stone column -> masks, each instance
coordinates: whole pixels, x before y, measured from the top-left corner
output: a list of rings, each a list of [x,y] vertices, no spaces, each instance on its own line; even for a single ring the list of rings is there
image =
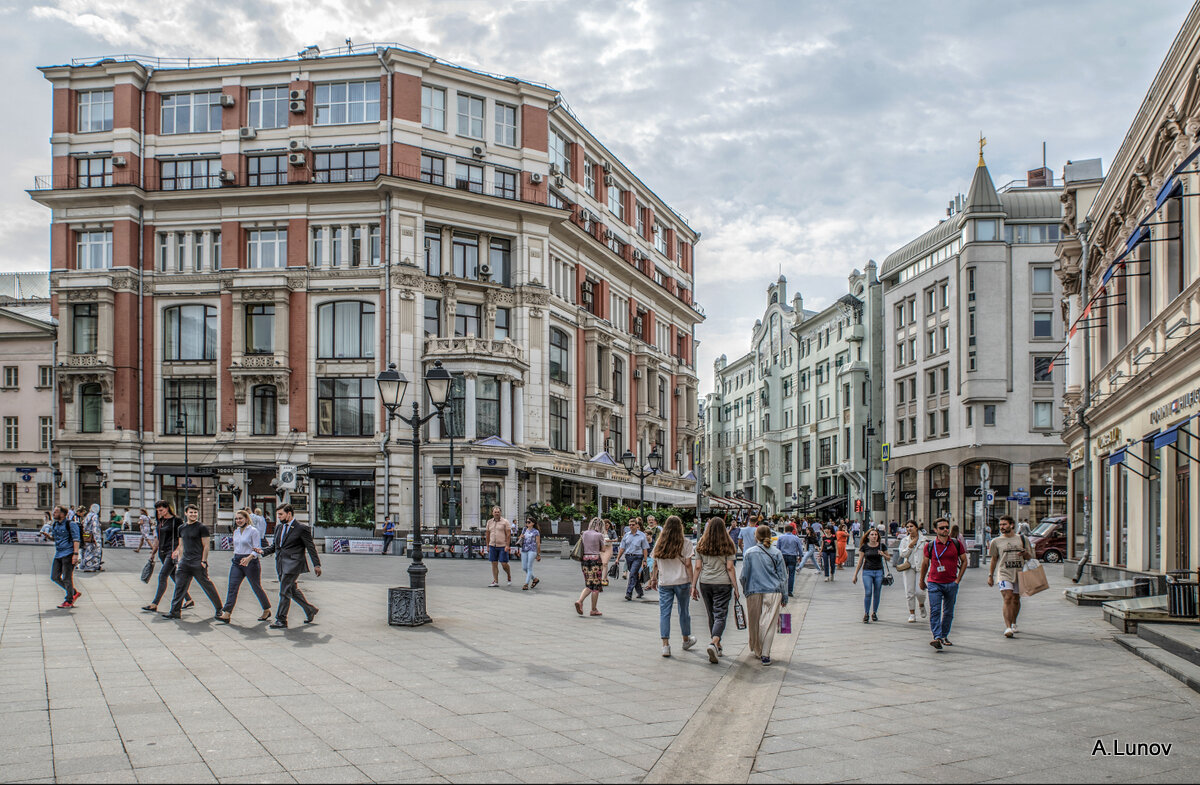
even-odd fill
[[[322,239],[322,249],[321,258],[318,262],[318,267],[329,267],[333,265],[332,248],[333,235],[331,226],[323,226],[319,228]]]
[[[350,263],[350,248],[352,241],[352,226],[343,223],[340,227],[343,239],[338,260],[334,260],[336,265],[342,267],[348,267]]]
[[[214,247],[211,230],[204,230],[201,234],[201,239],[200,241],[203,252],[202,258],[206,260],[202,268],[208,270],[215,269],[214,260]]]
[[[512,442],[517,445],[525,444],[523,388],[525,386],[521,380],[511,381],[513,398],[513,409],[512,413],[513,421],[513,425]]]
[[[476,440],[476,381],[477,375],[473,372],[468,372],[465,376],[465,410],[464,437],[468,442]]]
[[[501,438],[509,442],[513,442],[512,427],[512,394],[512,380],[504,377],[501,382],[500,391],[500,411],[501,421],[500,425],[501,433]]]

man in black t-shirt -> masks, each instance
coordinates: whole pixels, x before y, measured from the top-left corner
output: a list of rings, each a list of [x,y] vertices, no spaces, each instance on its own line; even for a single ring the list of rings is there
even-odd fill
[[[211,535],[210,531],[198,521],[198,508],[194,505],[188,505],[185,511],[187,522],[177,530],[177,541],[172,556],[177,565],[176,574],[176,586],[171,608],[169,613],[163,614],[164,618],[181,619],[181,610],[191,582],[195,579],[213,604],[215,617],[220,615],[223,608],[221,599],[207,572]]]
[[[836,572],[837,542],[836,531],[832,525],[825,529],[820,538],[820,551],[822,570],[826,581],[833,581]]]

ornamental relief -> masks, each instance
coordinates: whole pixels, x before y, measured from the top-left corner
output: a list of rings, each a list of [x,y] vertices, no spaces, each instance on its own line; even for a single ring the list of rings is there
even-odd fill
[[[74,372],[68,369],[59,369],[59,374],[63,379],[64,383],[59,386],[61,396],[64,403],[73,403],[76,388],[85,384],[100,384],[103,400],[110,403],[114,400],[113,389],[113,372]]]
[[[236,403],[242,404],[246,402],[248,391],[259,385],[275,386],[277,402],[284,405],[288,404],[289,384],[289,378],[287,372],[275,372],[277,373],[234,374],[232,379],[234,399]]]

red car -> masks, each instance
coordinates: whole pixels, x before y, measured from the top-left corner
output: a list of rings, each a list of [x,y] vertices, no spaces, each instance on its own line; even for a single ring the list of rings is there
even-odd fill
[[[1042,561],[1053,563],[1061,562],[1064,558],[1067,551],[1066,526],[1067,522],[1066,516],[1051,516],[1042,519],[1037,528],[1031,532],[1030,538],[1034,547],[1036,558]]]

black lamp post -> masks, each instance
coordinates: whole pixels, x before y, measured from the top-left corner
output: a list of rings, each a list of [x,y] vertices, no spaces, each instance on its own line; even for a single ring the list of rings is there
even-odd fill
[[[448,399],[452,380],[449,372],[443,368],[440,361],[436,361],[423,378],[434,411],[421,416],[419,401],[413,400],[413,415],[407,418],[398,412],[408,384],[407,379],[397,371],[394,362],[378,375],[377,384],[381,400],[388,413],[388,427],[393,418],[398,418],[412,427],[413,494],[412,507],[413,554],[407,571],[410,579],[410,588],[392,588],[389,593],[389,624],[401,626],[417,626],[432,621],[426,612],[425,583],[427,568],[423,563],[420,515],[420,428],[445,408]]]
[[[176,423],[177,430],[182,432],[184,439],[184,468],[185,472],[184,489],[184,498],[183,509],[185,510],[190,501],[189,490],[190,492],[190,467],[189,463],[188,418],[186,409],[181,406]]]
[[[639,478],[639,514],[644,520],[644,499],[645,479],[649,476],[657,474],[662,470],[663,458],[656,445],[647,460],[649,468],[640,465],[638,459],[630,450],[626,450],[622,458],[622,462],[628,473]]]

